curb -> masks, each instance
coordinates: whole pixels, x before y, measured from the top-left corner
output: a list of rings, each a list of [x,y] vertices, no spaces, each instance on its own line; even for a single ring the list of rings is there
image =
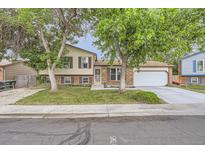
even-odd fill
[[[183,112],[181,113],[167,113],[163,112],[159,113],[138,112],[115,112],[113,113],[22,113],[0,114],[0,118],[32,118],[30,119],[39,118],[45,119],[60,118],[66,118],[70,119],[83,118],[104,118],[121,117],[133,117],[158,116],[182,116],[199,115],[205,115],[205,114],[196,114]]]

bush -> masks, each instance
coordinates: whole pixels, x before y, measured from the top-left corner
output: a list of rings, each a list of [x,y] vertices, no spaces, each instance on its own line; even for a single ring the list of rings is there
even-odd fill
[[[132,95],[132,98],[136,100],[137,101],[149,104],[157,104],[161,103],[161,100],[160,99],[155,93],[146,91],[140,91],[136,92],[136,93]]]

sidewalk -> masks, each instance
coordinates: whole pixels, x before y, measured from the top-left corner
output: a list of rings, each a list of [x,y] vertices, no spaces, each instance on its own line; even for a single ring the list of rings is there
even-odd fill
[[[108,104],[106,105],[51,105],[47,106],[41,105],[4,105],[0,106],[0,118],[77,118],[100,117],[110,117],[131,116],[142,116],[165,115],[205,115],[205,105],[203,104],[161,104],[157,105],[137,104]]]

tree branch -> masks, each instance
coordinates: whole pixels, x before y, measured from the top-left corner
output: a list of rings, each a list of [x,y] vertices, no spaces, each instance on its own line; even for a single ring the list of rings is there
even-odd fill
[[[47,53],[50,53],[50,50],[47,42],[43,33],[43,32],[42,28],[38,29],[40,30],[40,37],[42,41],[44,47]]]

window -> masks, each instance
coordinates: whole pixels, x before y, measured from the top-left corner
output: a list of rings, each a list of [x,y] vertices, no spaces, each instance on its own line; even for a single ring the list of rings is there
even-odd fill
[[[50,81],[49,76],[46,76],[45,79],[45,83],[50,83]]]
[[[89,82],[89,77],[84,77],[86,76],[82,77],[82,84],[88,84]]]
[[[121,69],[119,68],[111,68],[110,71],[110,80],[120,80],[121,73]]]
[[[205,60],[198,60],[196,66],[197,72],[204,72],[205,70]]]
[[[88,68],[89,66],[89,57],[81,57],[81,68]]]
[[[64,79],[64,84],[71,84],[71,77],[69,76],[65,76]]]
[[[198,84],[198,77],[191,77],[191,84]]]
[[[73,57],[62,57],[61,60],[62,58],[63,67],[66,68],[73,68]]]

